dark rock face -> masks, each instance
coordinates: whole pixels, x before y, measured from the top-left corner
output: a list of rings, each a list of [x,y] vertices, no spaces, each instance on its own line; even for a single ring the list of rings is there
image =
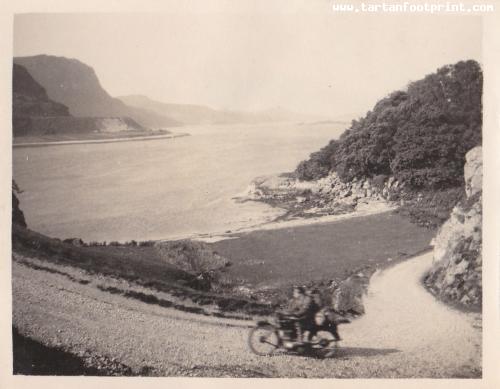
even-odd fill
[[[26,69],[22,65],[13,64],[13,82],[12,86],[13,96],[12,122],[13,126],[13,134],[15,137],[29,135],[41,131],[36,131],[37,127],[35,120],[49,121],[53,121],[57,118],[62,118],[67,121],[71,119],[68,108],[64,105],[53,101],[48,98],[46,91],[40,84],[36,82]]]
[[[466,156],[466,164],[464,169],[465,179],[466,200],[456,206],[447,222],[442,226],[434,240],[434,263],[432,268],[426,276],[424,281],[431,291],[446,300],[456,302],[466,306],[480,307],[482,303],[482,160],[481,147],[476,147],[468,152]]]
[[[93,69],[87,65],[75,59],[44,55],[14,58],[15,63],[24,66],[37,82],[45,88],[49,98],[66,105],[73,116],[102,117],[121,117],[126,116],[133,119],[143,126],[151,127],[170,126],[178,124],[175,120],[144,109],[129,107],[121,101],[110,96],[102,87]]]
[[[27,227],[24,214],[20,208],[19,205],[19,200],[16,195],[15,191],[18,190],[17,186],[14,182],[13,184],[12,197],[12,224],[18,225],[23,227]]]
[[[69,116],[68,107],[62,104],[54,102],[48,98],[46,91],[40,84],[36,82],[26,69],[20,65],[14,64],[13,69],[13,120],[16,122],[28,116],[39,116],[43,117],[64,116]]]

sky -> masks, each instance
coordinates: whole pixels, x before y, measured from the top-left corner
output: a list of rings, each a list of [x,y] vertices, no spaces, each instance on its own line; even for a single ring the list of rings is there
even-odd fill
[[[365,113],[382,97],[434,71],[440,66],[466,59],[481,61],[481,18],[476,16],[430,15],[426,16],[338,14],[326,11],[309,13],[293,12],[198,13],[48,14],[16,14],[14,26],[14,56],[48,54],[78,59],[94,68],[103,87],[113,96],[141,94],[163,102],[201,104],[216,108],[252,111],[279,107],[301,113],[312,113],[332,117]]]

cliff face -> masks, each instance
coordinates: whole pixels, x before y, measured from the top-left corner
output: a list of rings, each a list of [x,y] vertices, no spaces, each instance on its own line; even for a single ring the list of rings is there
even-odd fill
[[[26,69],[20,65],[14,64],[13,69],[13,117],[16,118],[23,116],[41,116],[45,117],[54,116],[69,116],[68,108],[62,104],[54,102],[48,98],[46,91],[40,84],[36,82]]]
[[[457,205],[453,210],[449,218],[440,229],[433,242],[434,246],[434,257],[433,266],[424,279],[425,283],[433,293],[448,301],[457,302],[464,305],[480,307],[482,303],[482,160],[481,147],[477,147],[467,153],[464,171],[466,199]]]
[[[13,137],[69,134],[130,131],[146,131],[143,127],[133,120],[127,117],[75,117],[70,115],[68,107],[49,99],[45,88],[40,85],[23,66],[14,63],[13,70]]]
[[[24,66],[37,82],[45,88],[49,98],[67,106],[71,114],[75,116],[94,117],[130,117],[142,125],[149,127],[156,127],[177,125],[178,123],[174,120],[151,111],[128,106],[118,99],[112,97],[103,89],[95,72],[91,67],[75,59],[44,55],[14,58],[15,63]]]

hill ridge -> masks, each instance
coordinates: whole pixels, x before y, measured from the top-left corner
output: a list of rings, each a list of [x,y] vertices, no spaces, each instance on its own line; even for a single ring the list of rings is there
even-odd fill
[[[35,80],[45,88],[49,97],[55,101],[68,106],[70,113],[75,116],[100,117],[129,117],[146,127],[167,127],[179,125],[180,123],[172,119],[148,110],[128,106],[120,100],[113,97],[103,88],[95,71],[92,67],[77,59],[51,55],[42,54],[34,56],[14,57],[14,62],[25,67]]]

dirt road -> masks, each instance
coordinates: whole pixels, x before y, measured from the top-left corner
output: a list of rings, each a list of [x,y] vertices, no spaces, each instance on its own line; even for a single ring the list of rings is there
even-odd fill
[[[289,377],[478,377],[481,373],[481,315],[455,311],[435,300],[420,284],[420,278],[431,262],[431,254],[425,254],[402,263],[374,275],[366,299],[366,315],[350,324],[340,327],[340,333],[344,340],[336,355],[332,358],[318,359],[287,355],[260,357],[251,354],[246,343],[248,331],[253,322],[202,316],[161,307],[101,291],[93,283],[81,284],[63,275],[33,269],[13,261],[13,322],[21,333],[51,346],[58,346],[81,356],[87,351],[112,358],[132,368],[135,373],[171,376]]]

